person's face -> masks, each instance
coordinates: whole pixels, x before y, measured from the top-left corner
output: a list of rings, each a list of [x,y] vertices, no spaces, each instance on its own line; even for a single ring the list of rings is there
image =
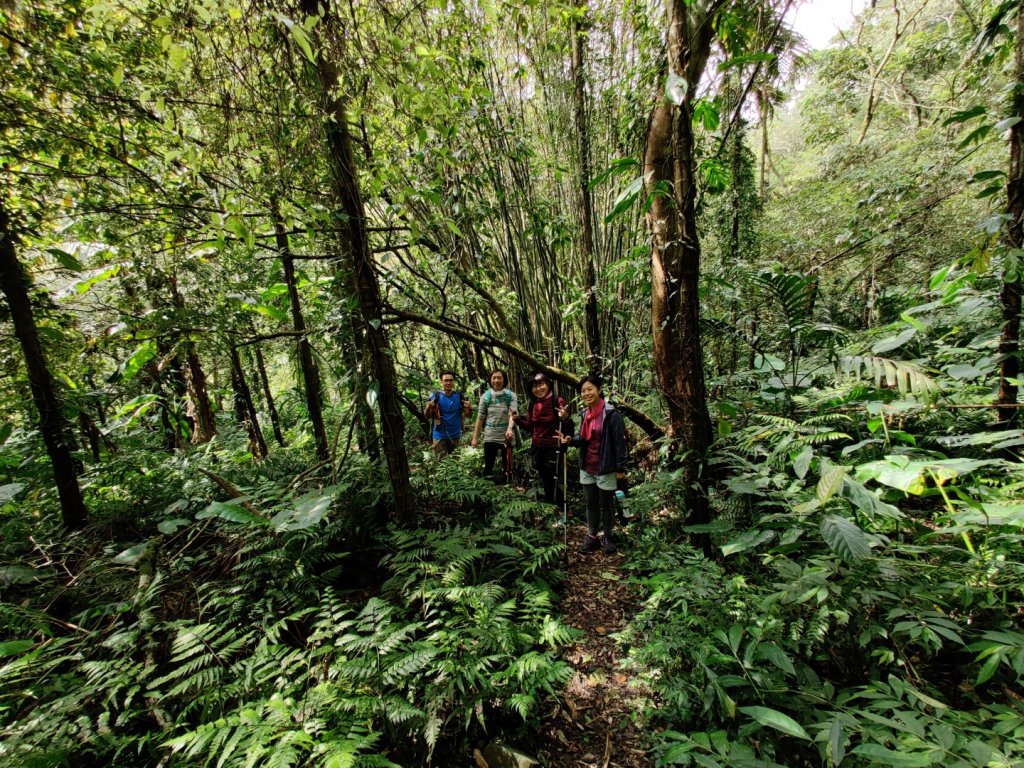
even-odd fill
[[[532,392],[537,399],[542,399],[546,397],[550,390],[548,383],[543,380],[538,381],[534,381],[532,385]]]
[[[455,382],[454,376],[450,374],[446,374],[441,377],[441,383],[442,389],[446,396],[450,396],[454,390]]]
[[[599,389],[590,382],[585,382],[580,390],[581,398],[586,405],[589,406],[600,400],[600,394]]]
[[[499,390],[504,388],[504,375],[500,372],[494,372],[490,378],[490,382],[492,389]]]

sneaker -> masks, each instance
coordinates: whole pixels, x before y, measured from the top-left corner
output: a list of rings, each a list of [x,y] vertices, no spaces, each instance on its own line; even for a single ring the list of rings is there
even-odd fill
[[[608,535],[601,536],[601,548],[604,554],[611,554],[616,552],[617,548],[614,540]]]
[[[588,534],[579,548],[581,553],[588,554],[596,552],[601,545],[601,540],[597,537]]]

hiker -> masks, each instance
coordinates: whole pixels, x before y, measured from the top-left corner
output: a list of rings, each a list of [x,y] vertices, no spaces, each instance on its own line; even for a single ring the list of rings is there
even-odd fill
[[[501,369],[494,369],[489,376],[490,388],[484,392],[479,401],[477,419],[471,443],[474,448],[478,447],[481,430],[483,431],[484,475],[491,476],[498,454],[502,457],[502,477],[507,477],[512,472],[506,444],[510,446],[514,435],[514,419],[518,412],[517,396],[507,386],[507,376]]]
[[[531,458],[542,483],[545,501],[556,505],[561,503],[561,494],[557,492],[558,464],[560,444],[555,432],[571,433],[573,429],[573,422],[571,418],[563,418],[559,416],[559,410],[567,414],[567,403],[563,398],[555,396],[550,379],[542,372],[537,372],[531,379],[530,398],[531,402],[526,415],[516,417],[515,422],[521,427],[531,431]]]
[[[440,374],[441,390],[433,392],[428,400],[425,412],[426,417],[432,421],[432,448],[439,456],[450,455],[459,444],[463,432],[464,418],[471,412],[471,402],[463,397],[462,393],[455,390],[455,372],[443,369]]]
[[[580,412],[580,427],[575,436],[569,437],[561,432],[557,435],[561,442],[579,447],[580,481],[583,487],[586,503],[587,534],[579,549],[588,555],[600,547],[605,554],[616,552],[616,546],[612,529],[615,515],[615,493],[618,482],[624,479],[628,451],[623,416],[604,398],[601,388],[602,382],[599,376],[592,374],[582,378],[579,385],[580,396],[585,407]],[[559,413],[560,418],[567,416],[567,409],[563,408]]]

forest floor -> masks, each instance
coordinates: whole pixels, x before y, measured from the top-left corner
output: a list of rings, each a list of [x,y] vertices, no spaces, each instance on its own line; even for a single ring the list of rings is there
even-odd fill
[[[583,555],[578,548],[587,530],[570,519],[567,575],[561,605],[563,622],[581,631],[581,638],[565,650],[564,658],[575,670],[559,703],[544,715],[541,732],[529,749],[547,768],[637,768],[651,765],[644,748],[645,735],[638,726],[642,710],[650,704],[651,692],[631,677],[621,663],[626,650],[613,636],[625,628],[639,609],[639,596],[628,583],[620,567],[625,557],[622,551],[609,555],[599,552]],[[628,547],[628,537],[620,537],[620,545]]]

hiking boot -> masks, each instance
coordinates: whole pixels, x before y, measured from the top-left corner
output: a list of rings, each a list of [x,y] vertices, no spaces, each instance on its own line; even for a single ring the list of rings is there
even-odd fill
[[[597,551],[601,545],[601,541],[598,537],[587,534],[579,549],[582,554],[590,554]]]
[[[608,535],[601,536],[601,549],[604,554],[611,554],[617,552],[617,547],[613,538]]]

